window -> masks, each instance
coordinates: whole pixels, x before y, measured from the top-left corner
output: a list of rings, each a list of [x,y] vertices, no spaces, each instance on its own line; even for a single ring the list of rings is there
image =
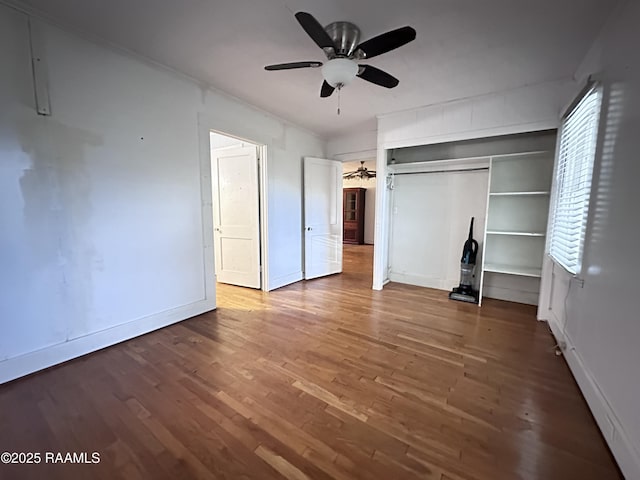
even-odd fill
[[[578,274],[581,268],[582,257],[588,211],[601,101],[600,87],[591,86],[564,118],[562,123],[555,175],[555,187],[551,213],[549,253],[553,259],[572,274]]]

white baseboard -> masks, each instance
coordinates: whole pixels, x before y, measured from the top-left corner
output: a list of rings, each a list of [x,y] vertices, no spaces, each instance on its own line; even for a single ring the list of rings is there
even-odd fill
[[[587,369],[579,353],[575,348],[569,337],[564,334],[556,317],[551,313],[549,323],[552,332],[558,343],[565,342],[566,346],[563,352],[565,358],[590,408],[593,415],[623,474],[628,479],[640,479],[640,455],[626,434],[621,423],[616,416],[612,408],[593,377]]]
[[[443,290],[447,291],[452,289],[446,285],[456,285],[456,282],[449,280],[424,276],[419,274],[405,273],[390,272],[389,277],[390,281],[400,283],[435,289]]]
[[[550,319],[551,311],[548,309],[543,308],[539,303],[537,313],[537,319],[538,321],[547,322],[551,322],[551,317]]]
[[[277,277],[269,282],[269,291],[271,291],[282,287],[299,281],[303,279],[303,271],[297,271],[292,273]]]
[[[372,289],[375,290],[379,291],[383,290],[383,287],[389,283],[390,283],[391,280],[389,278],[385,278],[382,282],[378,283],[374,281],[372,285]]]
[[[41,370],[101,349],[136,337],[215,309],[215,298],[208,300],[204,300],[138,319],[45,348],[4,360],[0,364],[0,384],[4,383]]]

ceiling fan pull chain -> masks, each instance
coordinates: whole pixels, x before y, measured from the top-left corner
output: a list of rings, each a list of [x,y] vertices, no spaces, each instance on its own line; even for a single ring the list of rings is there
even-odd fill
[[[341,95],[341,89],[339,85],[338,90],[338,100],[337,115],[340,115],[341,111],[340,109]]]

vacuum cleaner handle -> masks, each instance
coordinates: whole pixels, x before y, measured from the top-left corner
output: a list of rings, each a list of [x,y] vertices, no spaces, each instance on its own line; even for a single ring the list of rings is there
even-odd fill
[[[469,239],[465,241],[463,250],[463,254],[461,262],[465,264],[475,264],[478,248],[478,242],[473,239]]]
[[[471,260],[470,264],[471,263],[475,264],[478,250],[478,242],[474,239],[472,239],[472,252],[470,260]]]
[[[473,237],[473,230],[474,218],[472,216],[470,226],[469,235],[468,239],[464,242],[463,253],[461,262],[467,264],[475,264],[478,248],[478,243]]]

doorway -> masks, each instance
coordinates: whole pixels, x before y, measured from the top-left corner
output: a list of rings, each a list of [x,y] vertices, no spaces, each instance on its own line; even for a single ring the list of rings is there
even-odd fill
[[[344,264],[345,272],[351,272],[366,275],[372,279],[373,263],[373,249],[375,228],[376,202],[376,178],[368,175],[359,174],[359,169],[366,168],[369,173],[376,170],[376,158],[364,158],[345,162],[342,164],[344,177],[343,181],[344,205],[344,231],[343,235],[344,249]]]
[[[266,283],[263,277],[263,260],[261,212],[261,190],[260,162],[267,147],[219,132],[211,131],[210,138],[214,251],[216,282],[245,288],[262,289]]]

